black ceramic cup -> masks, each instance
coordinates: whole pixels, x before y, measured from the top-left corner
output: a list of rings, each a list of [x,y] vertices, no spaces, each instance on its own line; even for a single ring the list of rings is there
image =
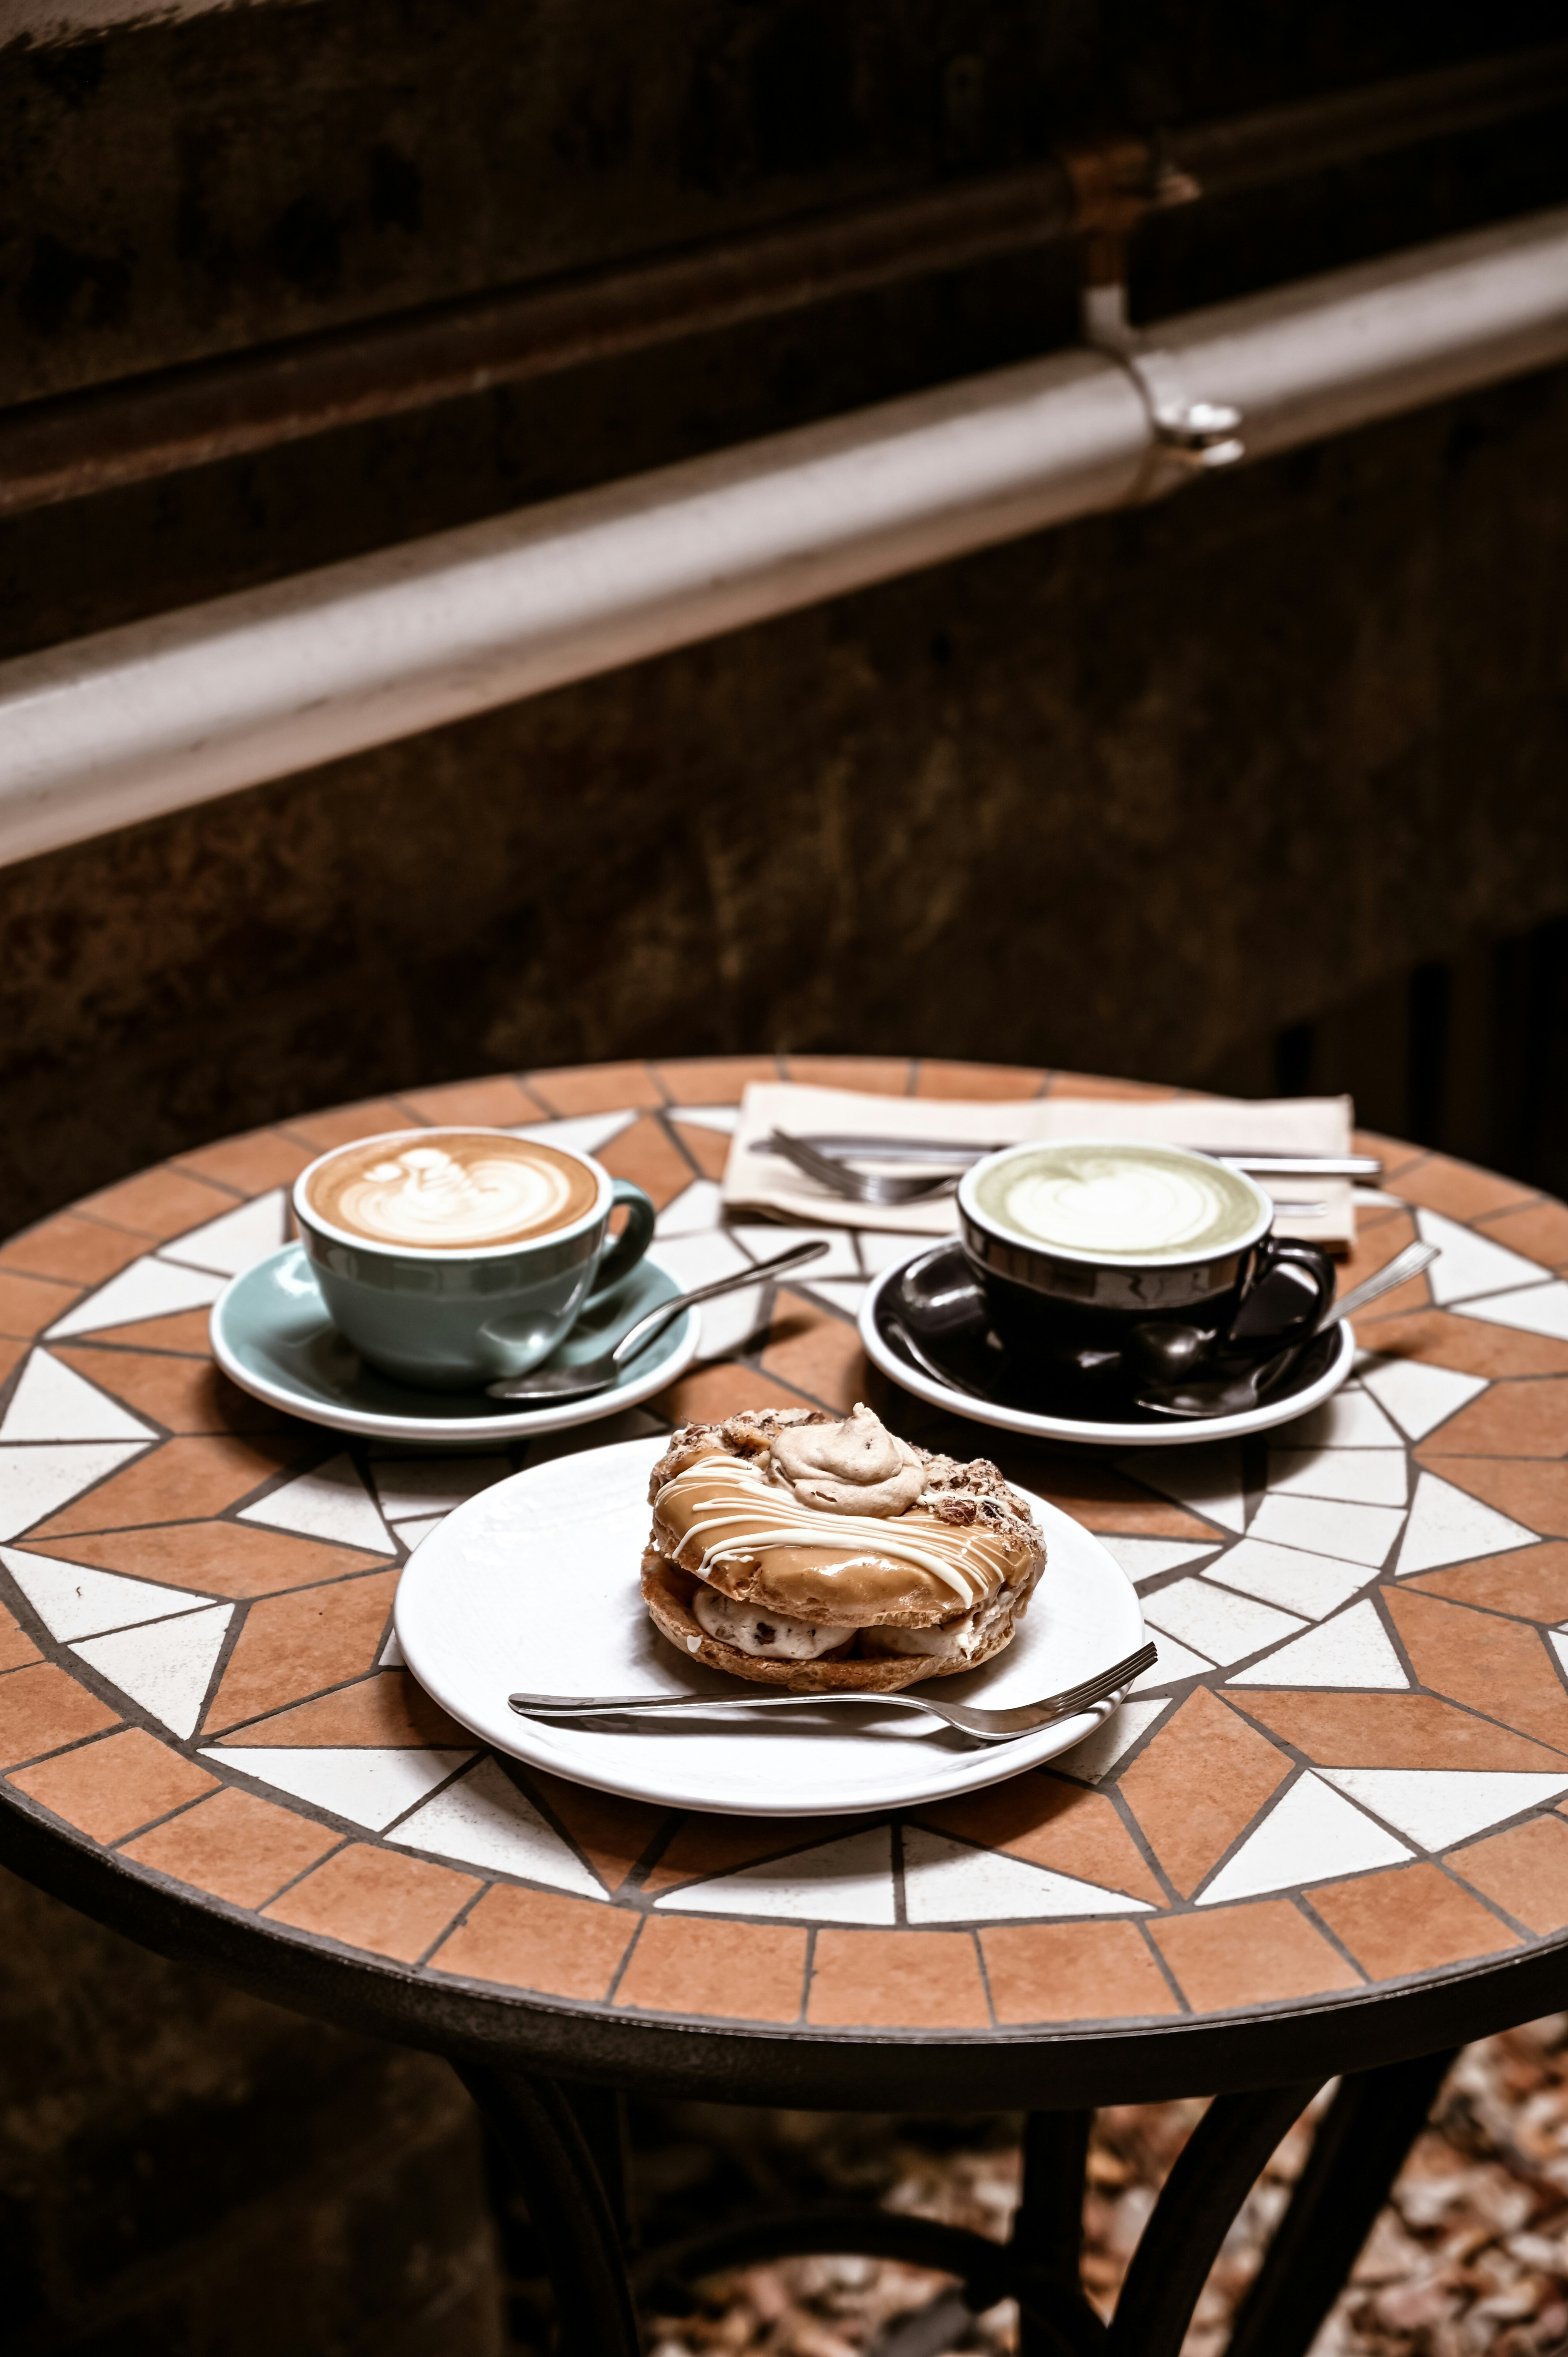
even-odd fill
[[[1334,1265],[1318,1245],[1271,1236],[1273,1201],[1250,1175],[1180,1147],[1107,1138],[1027,1143],[988,1157],[966,1173],[957,1192],[961,1241],[998,1336],[1015,1362],[1046,1380],[1098,1389],[1178,1380],[1222,1362],[1247,1362],[1308,1335],[1335,1295]]]

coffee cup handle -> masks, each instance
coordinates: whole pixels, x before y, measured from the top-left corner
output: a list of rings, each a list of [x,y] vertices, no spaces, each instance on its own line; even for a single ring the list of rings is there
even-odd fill
[[[1299,1325],[1313,1332],[1336,1297],[1337,1278],[1335,1264],[1323,1246],[1305,1239],[1269,1235],[1257,1245],[1245,1293],[1230,1327],[1229,1340],[1239,1342],[1287,1331]],[[1316,1297],[1311,1315],[1301,1313],[1273,1328],[1259,1318],[1249,1318],[1249,1312],[1269,1275],[1284,1267],[1305,1280],[1305,1290]]]
[[[647,1192],[627,1179],[614,1178],[611,1209],[623,1204],[628,1212],[626,1227],[601,1257],[594,1288],[582,1307],[591,1311],[627,1279],[642,1260],[653,1238],[657,1211]]]

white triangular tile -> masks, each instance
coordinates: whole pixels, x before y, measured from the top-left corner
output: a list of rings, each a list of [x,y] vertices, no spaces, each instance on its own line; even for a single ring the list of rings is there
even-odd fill
[[[1219,1540],[1199,1543],[1109,1535],[1101,1536],[1099,1544],[1111,1554],[1137,1587],[1166,1571],[1211,1556]]]
[[[1252,1598],[1193,1577],[1177,1580],[1144,1599],[1144,1616],[1154,1629],[1199,1651],[1217,1664],[1236,1662],[1301,1631],[1304,1622],[1298,1618]]]
[[[250,1268],[280,1248],[286,1240],[286,1197],[281,1187],[252,1200],[160,1247],[160,1259],[231,1276]]]
[[[1367,1599],[1283,1646],[1228,1681],[1230,1685],[1406,1690],[1411,1683],[1371,1601]]]
[[[73,1442],[5,1445],[0,1448],[0,1541],[16,1537],[142,1452],[145,1443]]]
[[[70,1649],[120,1690],[181,1738],[193,1735],[234,1606],[222,1604],[73,1645]]]
[[[1217,1562],[1208,1566],[1206,1576],[1216,1583],[1237,1589],[1312,1621],[1322,1620],[1367,1584],[1369,1575],[1366,1567],[1248,1536],[1231,1548]]]
[[[671,1110],[671,1118],[676,1121],[689,1123],[724,1135],[733,1135],[740,1118],[739,1107],[730,1106],[713,1106],[709,1107],[681,1107]]]
[[[1424,1469],[1420,1473],[1396,1571],[1402,1577],[1503,1552],[1534,1543],[1538,1534]]]
[[[151,1440],[155,1436],[151,1428],[48,1351],[36,1349],[29,1355],[0,1426],[0,1442],[30,1441]]]
[[[720,1189],[714,1182],[703,1179],[692,1182],[656,1216],[655,1239],[661,1243],[671,1239],[713,1232],[719,1229],[722,1203]]]
[[[1168,1700],[1128,1699],[1090,1735],[1052,1761],[1053,1770],[1089,1782],[1099,1782],[1153,1725],[1174,1706]]]
[[[1474,1303],[1455,1305],[1455,1314],[1483,1322],[1490,1322],[1558,1340],[1568,1340],[1568,1285],[1559,1280],[1516,1292],[1491,1296]]]
[[[730,1235],[711,1227],[689,1234],[659,1238],[650,1258],[684,1292],[746,1268],[749,1259]],[[705,1357],[730,1356],[745,1348],[756,1334],[763,1311],[765,1280],[701,1306],[701,1354]]]
[[[635,1111],[622,1110],[510,1127],[513,1135],[555,1144],[592,1157],[639,1117]]]
[[[388,1555],[395,1552],[384,1522],[367,1492],[351,1458],[344,1453],[289,1482],[242,1512],[241,1518],[333,1543]]]
[[[1228,1529],[1240,1532],[1245,1524],[1245,1505],[1240,1447],[1233,1442],[1211,1442],[1133,1453],[1119,1459],[1119,1470],[1187,1507],[1192,1512]]]
[[[871,1275],[877,1275],[911,1258],[918,1252],[930,1249],[930,1237],[900,1232],[861,1230],[856,1232],[863,1265]]]
[[[405,1521],[397,1524],[397,1535],[411,1555],[432,1532],[440,1527],[446,1517],[443,1514]]]
[[[765,1262],[798,1243],[818,1240],[829,1247],[822,1257],[810,1265],[811,1282],[824,1277],[856,1277],[863,1273],[855,1254],[854,1231],[777,1224],[746,1223],[735,1225],[725,1232],[735,1237],[755,1262]]]
[[[48,1329],[48,1339],[62,1338],[211,1305],[222,1290],[226,1280],[218,1275],[148,1257],[132,1263],[85,1299],[75,1306]]]
[[[402,1821],[386,1837],[392,1843],[600,1900],[608,1895],[588,1867],[552,1828],[492,1757],[484,1759],[470,1772],[446,1787]]]
[[[847,1317],[857,1318],[867,1288],[868,1279],[842,1279],[813,1282],[809,1270],[801,1273],[799,1282],[814,1296]]]
[[[1400,1443],[1400,1432],[1368,1392],[1357,1386],[1347,1386],[1327,1402],[1295,1423],[1279,1427],[1274,1437],[1282,1446],[1295,1448],[1384,1448]]]
[[[222,1748],[205,1749],[200,1755],[206,1761],[237,1771],[371,1830],[382,1830],[475,1756],[472,1750],[378,1748]]]
[[[116,1630],[199,1608],[209,1599],[185,1591],[0,1546],[0,1558],[53,1637],[63,1641]]]
[[[1160,1692],[1188,1677],[1201,1674],[1214,1666],[1214,1663],[1162,1632],[1157,1639],[1157,1658],[1155,1663],[1135,1681],[1130,1690],[1132,1695]]]
[[[1305,1496],[1361,1503],[1404,1506],[1408,1496],[1407,1458],[1403,1448],[1273,1448],[1268,1451],[1268,1489],[1271,1495]]]
[[[377,1668],[381,1669],[408,1666],[395,1628],[386,1640],[376,1664]]]
[[[881,1825],[788,1857],[766,1861],[691,1888],[677,1890],[656,1901],[657,1907],[675,1911],[785,1917],[804,1920],[890,1925],[896,1920],[889,1827]]]
[[[1388,1411],[1411,1441],[1419,1441],[1487,1387],[1486,1378],[1412,1360],[1388,1358],[1370,1361],[1362,1375],[1365,1387]]]
[[[1197,1905],[1211,1905],[1401,1863],[1412,1854],[1400,1842],[1308,1771],[1288,1789],[1197,1898]]]
[[[1415,1215],[1422,1240],[1438,1246],[1442,1256],[1426,1272],[1434,1301],[1441,1307],[1530,1284],[1544,1275],[1540,1265],[1435,1211],[1421,1208]]]
[[[510,1475],[512,1468],[506,1457],[462,1455],[379,1460],[371,1469],[381,1513],[390,1523],[448,1512],[460,1503]]]
[[[1251,1535],[1374,1568],[1381,1566],[1403,1523],[1403,1511],[1398,1508],[1273,1494],[1264,1497],[1251,1525]]]
[[[1152,1912],[1145,1901],[1003,1854],[979,1849],[915,1825],[906,1825],[903,1836],[906,1916],[911,1923]]]
[[[1425,1849],[1437,1851],[1568,1791],[1568,1772],[1559,1775],[1511,1771],[1402,1770],[1374,1769],[1325,1769],[1321,1772],[1328,1781]]]

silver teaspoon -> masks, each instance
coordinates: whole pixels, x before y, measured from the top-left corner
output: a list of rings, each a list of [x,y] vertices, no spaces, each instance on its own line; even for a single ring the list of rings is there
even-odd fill
[[[690,1307],[733,1291],[743,1289],[819,1258],[830,1248],[825,1241],[815,1239],[800,1244],[768,1261],[746,1267],[662,1303],[628,1329],[615,1345],[592,1361],[576,1365],[540,1366],[522,1375],[492,1382],[485,1387],[488,1395],[503,1401],[558,1404],[594,1394],[618,1383],[634,1357]]]

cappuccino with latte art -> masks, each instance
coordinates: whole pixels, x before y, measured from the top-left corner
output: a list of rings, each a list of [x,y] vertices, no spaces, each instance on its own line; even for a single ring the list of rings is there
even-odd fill
[[[357,1142],[322,1159],[308,1176],[304,1196],[316,1217],[365,1243],[420,1251],[467,1252],[524,1243],[573,1225],[594,1211],[599,1192],[596,1176],[584,1162],[543,1143],[477,1129],[386,1136]]]

